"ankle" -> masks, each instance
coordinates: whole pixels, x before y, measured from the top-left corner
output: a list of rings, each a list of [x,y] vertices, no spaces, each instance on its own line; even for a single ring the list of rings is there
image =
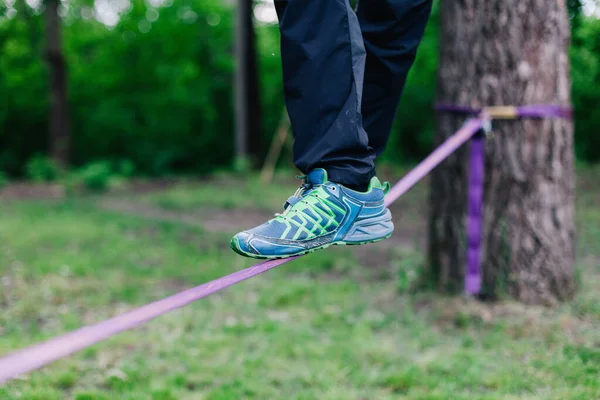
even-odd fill
[[[355,173],[351,171],[347,171],[346,169],[340,169],[333,167],[326,168],[327,174],[330,181],[336,183],[354,191],[362,193],[368,192],[372,178],[377,175],[374,169],[367,173]]]
[[[369,184],[367,183],[363,184],[358,184],[360,185],[350,184],[352,185],[344,184],[340,184],[343,186],[349,189],[359,192],[363,193],[367,192],[369,188]]]

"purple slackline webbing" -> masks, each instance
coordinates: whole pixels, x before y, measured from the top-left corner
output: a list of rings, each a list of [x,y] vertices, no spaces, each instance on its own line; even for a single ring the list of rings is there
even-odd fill
[[[521,106],[515,107],[519,118],[545,118],[552,117],[569,119],[573,117],[573,112],[572,108],[558,105],[527,105],[525,106]],[[435,111],[474,115],[480,115],[486,108],[475,108],[464,106],[449,104],[444,104],[443,103],[435,105]]]
[[[483,218],[483,200],[485,168],[485,139],[484,134],[478,133],[472,139],[470,145],[470,159],[469,180],[468,199],[467,222],[467,269],[465,275],[465,290],[467,294],[472,295],[478,294],[481,288],[480,254],[482,233]]]
[[[465,277],[465,292],[470,295],[475,295],[480,292],[482,279],[481,272],[480,258],[483,218],[483,197],[485,174],[485,135],[479,134],[474,136],[471,142],[467,222],[467,263]],[[555,105],[529,105],[514,108],[516,112],[515,118],[558,118],[571,119],[573,115],[572,108]],[[474,108],[450,104],[437,104],[434,109],[437,111],[481,116],[485,115],[485,108]]]
[[[184,306],[207,296],[293,260],[300,257],[287,258],[289,259],[267,261],[155,302],[146,305],[121,315],[49,340],[40,344],[29,347],[0,359],[0,384],[19,375],[30,372],[41,367],[108,338],[116,334],[133,328],[171,311]],[[395,185],[386,196],[385,203],[389,206],[468,140],[483,127],[483,121],[479,119],[471,119],[456,133],[450,137],[423,161]]]

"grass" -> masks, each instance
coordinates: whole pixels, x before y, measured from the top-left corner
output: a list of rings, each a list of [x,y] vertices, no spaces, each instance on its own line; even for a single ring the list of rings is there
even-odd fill
[[[369,251],[390,253],[376,267],[361,259],[361,253],[342,248],[324,251],[301,259],[167,315],[0,387],[0,399],[95,399],[201,399],[212,400],[239,399],[594,399],[600,398],[600,220],[597,200],[600,189],[589,171],[582,172],[583,189],[578,198],[580,294],[572,302],[555,309],[526,307],[510,302],[483,304],[463,298],[443,298],[430,293],[409,293],[408,289],[423,260],[422,252],[375,245]],[[130,199],[144,210],[135,214],[104,208],[102,198],[79,198],[55,201],[16,201],[0,204],[0,355],[111,316],[253,264],[227,249],[231,230],[205,230],[199,209],[225,216],[241,208],[275,211],[296,183],[280,181],[264,190],[255,180],[241,181],[224,175],[214,184],[184,185]],[[412,207],[421,203],[426,191],[417,189],[404,200]],[[180,213],[182,218],[166,218],[152,208]]]

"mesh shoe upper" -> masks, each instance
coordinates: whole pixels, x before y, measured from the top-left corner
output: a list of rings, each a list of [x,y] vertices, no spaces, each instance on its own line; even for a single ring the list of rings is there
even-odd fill
[[[316,170],[307,177],[307,189],[293,204],[288,200],[289,207],[285,211],[266,223],[246,232],[274,239],[287,240],[308,240],[332,232],[339,226],[346,213],[345,207],[338,198],[332,195],[329,188],[324,187],[326,174],[323,170]],[[340,189],[336,187],[335,191]]]

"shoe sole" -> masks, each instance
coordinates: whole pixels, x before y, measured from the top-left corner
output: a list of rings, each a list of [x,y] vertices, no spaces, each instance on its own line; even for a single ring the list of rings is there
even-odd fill
[[[343,246],[347,245],[351,246],[358,245],[362,245],[371,243],[375,243],[384,240],[388,239],[393,235],[391,233],[383,237],[375,239],[359,242],[351,242],[341,241],[330,243],[325,244],[314,248],[309,249],[293,254],[278,256],[267,256],[250,253],[245,252],[239,248],[238,238],[233,239],[230,244],[231,249],[238,254],[249,258],[266,260],[283,259],[301,256],[320,250],[328,248],[331,246]]]

